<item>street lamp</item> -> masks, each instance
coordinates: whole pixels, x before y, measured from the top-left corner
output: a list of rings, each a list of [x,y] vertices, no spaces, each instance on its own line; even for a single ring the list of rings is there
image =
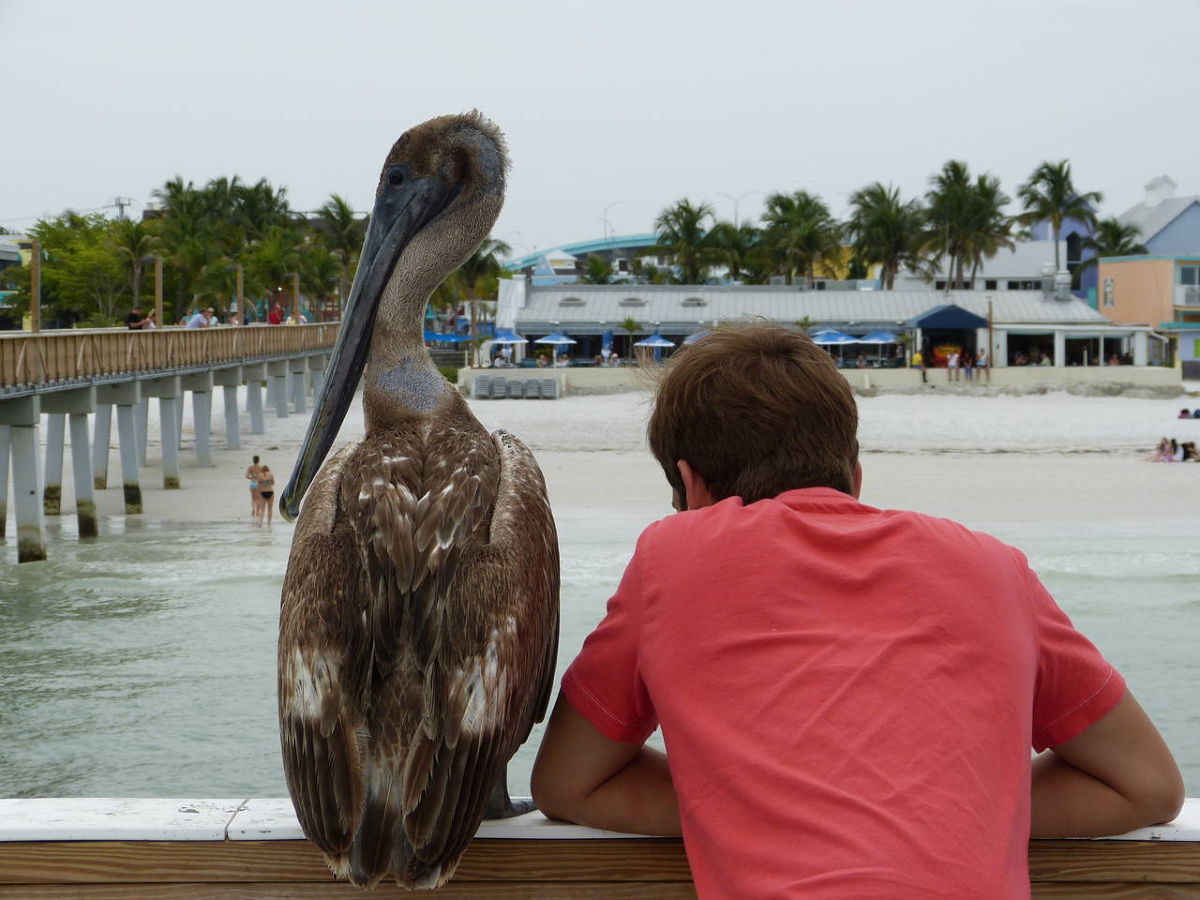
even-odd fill
[[[719,195],[731,201],[734,208],[733,224],[736,230],[739,224],[739,217],[738,212],[740,201],[751,195],[759,193],[757,190],[751,190],[738,195],[736,198],[727,194],[719,192]]]
[[[604,240],[608,239],[609,224],[608,219],[608,211],[614,206],[624,202],[621,200],[610,202],[604,207],[601,219],[604,226]]]

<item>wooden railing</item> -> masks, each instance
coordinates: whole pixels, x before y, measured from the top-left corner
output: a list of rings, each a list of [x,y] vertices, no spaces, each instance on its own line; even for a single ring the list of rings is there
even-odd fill
[[[147,331],[123,329],[71,330],[40,332],[0,332],[0,389],[116,375],[283,357],[332,347],[339,327],[338,322],[295,326],[223,326],[205,329],[164,328]]]

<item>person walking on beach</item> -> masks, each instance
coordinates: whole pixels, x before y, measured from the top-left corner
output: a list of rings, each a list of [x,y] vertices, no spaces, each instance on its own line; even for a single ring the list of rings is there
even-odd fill
[[[927,383],[927,379],[924,360],[924,357],[920,349],[914,351],[912,359],[912,365],[920,371],[922,383]]]
[[[258,525],[262,526],[264,514],[266,518],[266,525],[271,526],[273,514],[274,477],[268,465],[262,464],[258,479],[258,491],[261,501],[258,511]]]
[[[682,835],[699,898],[1028,897],[1028,838],[1113,835],[1173,819],[1182,806],[1183,784],[1172,754],[1113,666],[1071,623],[1016,549],[950,521],[907,511],[874,509],[862,502],[855,397],[826,354],[797,330],[757,324],[714,331],[672,357],[658,386],[647,437],[681,511],[647,527],[602,620],[566,673],[531,776],[534,800],[546,815],[600,828],[651,835]],[[669,752],[643,746],[660,726]]]
[[[960,380],[960,354],[957,348],[951,350],[947,365],[948,381],[956,381]]]
[[[262,471],[259,456],[255,455],[252,459],[252,463],[247,469],[245,473],[245,478],[249,480],[250,497],[252,506],[251,513],[251,517],[259,516],[262,499],[259,492],[259,480]]]

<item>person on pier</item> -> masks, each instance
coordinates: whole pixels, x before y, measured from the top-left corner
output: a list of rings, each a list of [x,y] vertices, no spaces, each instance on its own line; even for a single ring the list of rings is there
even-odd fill
[[[1173,819],[1182,805],[1183,784],[1172,754],[1117,672],[1060,609],[1017,549],[947,520],[862,504],[855,397],[826,354],[796,329],[757,324],[715,331],[672,357],[658,388],[647,436],[681,511],[646,528],[604,618],[567,671],[533,770],[533,797],[546,815],[604,829],[655,835],[682,835],[699,897],[1002,898],[1029,896],[1028,837],[1107,836]],[[643,745],[660,726],[668,754]]]

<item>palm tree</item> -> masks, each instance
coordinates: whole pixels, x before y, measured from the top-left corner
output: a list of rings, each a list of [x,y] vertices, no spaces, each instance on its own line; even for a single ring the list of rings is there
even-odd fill
[[[366,225],[365,219],[357,217],[350,205],[338,194],[331,194],[330,199],[317,211],[318,221],[318,240],[339,260],[341,267],[338,292],[340,307],[344,307],[357,258],[364,240]]]
[[[904,266],[914,268],[918,265],[924,240],[924,212],[917,200],[902,202],[899,189],[876,182],[855,192],[850,199],[851,215],[846,225],[847,232],[853,243],[857,261],[866,266],[876,264],[880,265],[880,281],[882,289],[893,290],[896,273]]]
[[[1060,252],[1058,244],[1064,220],[1072,218],[1084,223],[1094,229],[1096,221],[1093,205],[1101,202],[1104,196],[1098,191],[1079,193],[1073,185],[1069,161],[1065,159],[1057,163],[1043,162],[1018,190],[1018,197],[1023,202],[1024,212],[1016,218],[1023,224],[1029,225],[1048,220],[1050,224],[1055,247],[1055,271],[1061,270]]]
[[[945,162],[941,171],[930,178],[931,189],[926,193],[927,208],[926,217],[927,224],[925,248],[934,266],[939,267],[944,261],[947,268],[947,286],[963,284],[965,263],[967,257],[974,191],[967,164],[957,159]]]
[[[654,223],[655,229],[659,232],[658,245],[666,250],[676,265],[680,266],[685,284],[699,284],[707,267],[714,258],[705,222],[714,218],[713,208],[707,203],[694,204],[686,197],[660,212]]]
[[[756,246],[762,241],[761,231],[752,225],[745,223],[735,226],[731,222],[721,221],[716,223],[707,236],[716,260],[725,265],[732,280],[740,281]]]
[[[600,285],[609,284],[611,280],[611,264],[602,257],[596,254],[589,254],[585,264],[585,270],[579,277],[580,283]]]
[[[775,193],[767,197],[763,219],[765,227],[764,242],[774,255],[778,268],[792,284],[795,274],[803,274],[811,285],[815,278],[815,268],[818,262],[836,266],[841,256],[841,226],[833,218],[824,202],[817,196],[801,190],[788,194]]]
[[[1012,248],[1014,244],[1011,235],[1013,222],[1002,210],[1010,202],[1010,198],[1001,190],[999,178],[984,173],[978,176],[974,184],[970,197],[965,249],[972,266],[968,286],[973,290],[976,275],[984,260],[993,257],[1003,248]]]
[[[636,333],[643,330],[641,325],[636,319],[631,316],[627,316],[620,324],[621,328],[629,334],[629,355],[632,360],[634,356],[634,342],[633,338]]]
[[[111,226],[110,238],[111,244],[118,254],[126,258],[130,266],[130,282],[133,308],[140,307],[140,293],[142,276],[146,258],[161,246],[161,240],[146,223],[127,219],[117,219]]]
[[[1148,249],[1140,242],[1140,231],[1136,226],[1123,224],[1112,217],[1097,221],[1092,234],[1083,241],[1082,247],[1093,251],[1094,255],[1081,262],[1078,272],[1098,263],[1101,257],[1135,256],[1148,253]]]
[[[485,293],[490,294],[495,291],[495,284],[504,269],[499,258],[511,254],[511,246],[504,241],[488,236],[456,271],[455,276],[466,300],[470,301],[470,319],[471,335],[476,337],[477,302]]]

